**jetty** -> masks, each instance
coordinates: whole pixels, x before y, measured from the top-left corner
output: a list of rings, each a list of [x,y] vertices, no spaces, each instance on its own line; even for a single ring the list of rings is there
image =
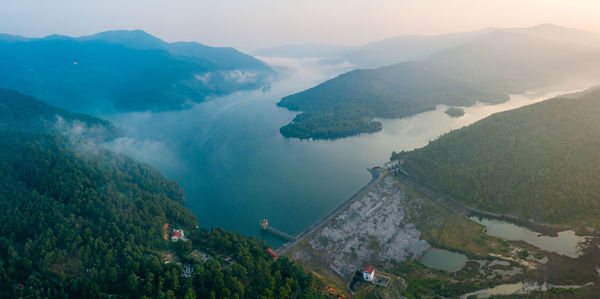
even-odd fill
[[[298,236],[293,236],[275,228],[271,226],[269,226],[268,219],[267,220],[266,218],[261,220],[260,225],[261,229],[266,232],[268,232],[276,236],[288,241],[296,241],[298,238]]]

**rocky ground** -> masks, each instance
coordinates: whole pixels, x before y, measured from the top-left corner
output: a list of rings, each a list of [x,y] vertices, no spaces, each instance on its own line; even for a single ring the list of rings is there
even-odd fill
[[[399,185],[390,177],[384,177],[363,196],[357,199],[347,208],[341,211],[320,229],[290,250],[293,258],[308,264],[319,263],[326,266],[342,278],[349,278],[355,271],[363,268],[368,265],[373,265],[378,269],[389,270],[392,262],[401,262],[412,256],[417,257],[430,247],[415,226],[405,216],[406,197]]]

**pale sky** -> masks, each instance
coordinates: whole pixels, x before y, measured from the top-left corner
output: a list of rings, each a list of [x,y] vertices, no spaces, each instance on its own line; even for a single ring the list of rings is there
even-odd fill
[[[141,29],[168,41],[195,41],[214,46],[232,46],[245,51],[284,44],[305,43],[318,43],[356,45],[404,34],[434,34],[475,30],[490,27],[522,27],[548,23],[600,32],[600,0],[123,0],[122,0],[2,0],[0,4],[0,32],[37,37],[56,33],[74,36],[85,35],[112,29]]]

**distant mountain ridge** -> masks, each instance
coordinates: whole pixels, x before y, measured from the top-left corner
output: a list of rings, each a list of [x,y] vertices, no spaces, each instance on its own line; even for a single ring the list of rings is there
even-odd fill
[[[509,94],[522,93],[530,89],[550,86],[566,80],[584,80],[600,78],[600,35],[592,33],[550,25],[541,25],[536,27],[517,29],[497,29],[454,47],[434,53],[422,60],[404,62],[376,69],[356,70],[341,75],[312,88],[283,98],[278,105],[294,111],[301,111],[305,113],[280,129],[283,136],[301,138],[334,138],[350,136],[373,131],[372,118],[377,117],[389,118],[404,117],[435,109],[436,105],[468,106],[480,102],[495,104],[507,101]]]
[[[42,38],[29,38],[4,34],[0,35],[0,87],[15,89],[46,100],[52,104],[66,109],[86,112],[103,113],[118,111],[140,111],[147,110],[158,111],[182,109],[209,97],[225,95],[235,91],[259,88],[269,84],[276,74],[272,69],[260,60],[231,48],[216,48],[193,42],[168,43],[141,30],[115,30],[76,38],[58,35],[53,35]]]
[[[492,31],[492,29],[485,29],[477,31],[458,33],[452,33],[437,35],[404,35],[388,38],[380,41],[369,43],[332,60],[330,62],[338,63],[347,62],[360,68],[376,68],[395,64],[406,61],[410,61],[421,60],[434,53],[449,48],[454,47],[477,38]]]
[[[288,45],[285,45],[268,48],[259,49],[252,51],[252,54],[259,56],[274,57],[307,58],[305,57],[328,58],[338,57],[347,53],[355,50],[360,47],[350,46],[317,44],[292,44]]]

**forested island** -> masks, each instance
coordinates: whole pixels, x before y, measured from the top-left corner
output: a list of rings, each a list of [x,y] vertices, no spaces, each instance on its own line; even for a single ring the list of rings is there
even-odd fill
[[[456,118],[459,117],[463,116],[465,113],[463,109],[458,107],[449,107],[445,112],[448,116]]]
[[[47,105],[35,99],[11,90],[0,89],[0,270],[0,298],[23,297],[83,297],[233,298],[319,298],[326,295],[324,283],[283,256],[276,260],[264,252],[268,245],[264,241],[215,228],[198,230],[196,217],[183,206],[183,192],[176,182],[166,179],[153,167],[95,146],[91,140],[116,138],[120,134],[110,123],[93,117],[70,113]],[[89,134],[70,134],[57,119],[62,119],[81,128],[105,128],[105,130],[90,130]],[[182,228],[189,240],[173,242],[166,237],[167,228]],[[95,132],[100,132],[100,137],[94,138]]]
[[[432,110],[439,104],[451,106],[469,106],[478,102],[497,104],[508,100],[509,95],[523,93],[531,89],[550,86],[568,80],[594,78],[600,75],[600,43],[592,44],[599,39],[597,34],[550,25],[540,25],[535,27],[506,30],[492,30],[472,37],[457,45],[434,53],[422,60],[408,61],[374,69],[364,69],[351,71],[306,90],[283,98],[277,105],[307,114],[297,117],[281,131],[286,137],[311,138],[338,138],[376,131],[376,126],[370,125],[372,118],[401,118]],[[576,40],[573,36],[582,37]]]
[[[370,113],[364,111],[367,109],[356,107],[356,109],[347,109],[342,112],[335,111],[328,113],[300,113],[287,125],[280,128],[280,133],[286,137],[302,139],[330,139],[341,138],[354,135],[357,132],[370,133],[382,130],[382,124],[365,115]]]
[[[600,124],[600,91],[594,90],[575,96],[560,97],[510,111],[495,114],[471,125],[444,135],[423,148],[408,152],[392,153],[392,159],[400,161],[404,170],[411,176],[469,205],[489,211],[508,214],[545,223],[573,226],[585,226],[599,229],[600,202],[598,192],[600,188]]]

